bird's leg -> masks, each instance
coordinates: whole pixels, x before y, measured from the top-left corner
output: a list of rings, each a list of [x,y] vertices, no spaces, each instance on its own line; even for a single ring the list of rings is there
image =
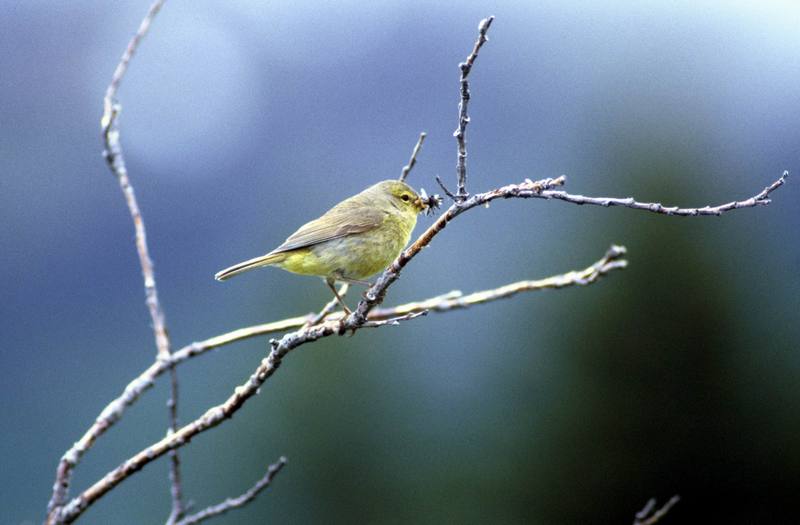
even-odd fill
[[[346,283],[360,285],[364,286],[367,290],[372,287],[373,283],[369,282],[369,281],[344,278],[338,275],[335,279]],[[362,293],[362,297],[366,298],[366,290]]]
[[[325,282],[331,290],[342,307],[347,316],[352,313],[336,289],[335,284],[335,279],[331,278],[326,278]]]

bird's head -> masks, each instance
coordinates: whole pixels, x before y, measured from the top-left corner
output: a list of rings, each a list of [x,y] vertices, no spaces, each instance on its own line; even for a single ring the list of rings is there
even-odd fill
[[[421,212],[431,213],[442,201],[436,196],[428,196],[423,189],[419,195],[414,189],[404,182],[397,180],[386,180],[375,185],[369,190],[374,190],[383,197],[389,200],[394,207],[401,210],[411,212],[417,214]]]

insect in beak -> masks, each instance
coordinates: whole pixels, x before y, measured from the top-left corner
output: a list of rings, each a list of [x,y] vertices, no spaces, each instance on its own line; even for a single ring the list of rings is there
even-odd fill
[[[429,197],[424,189],[425,188],[421,188],[419,198],[419,205],[424,211],[426,215],[433,215],[436,211],[441,205],[443,200],[438,194],[434,194]]]

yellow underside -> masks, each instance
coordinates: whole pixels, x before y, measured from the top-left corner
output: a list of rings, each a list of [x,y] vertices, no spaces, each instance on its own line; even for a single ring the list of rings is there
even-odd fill
[[[410,235],[387,235],[378,231],[371,231],[328,241],[311,247],[294,250],[275,255],[275,259],[271,264],[293,273],[335,278],[340,277],[348,279],[362,280],[381,271],[393,261],[407,243]]]

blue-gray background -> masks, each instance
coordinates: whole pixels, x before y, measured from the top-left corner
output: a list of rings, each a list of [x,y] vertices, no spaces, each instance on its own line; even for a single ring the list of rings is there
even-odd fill
[[[502,202],[460,218],[409,266],[387,299],[390,304],[461,288],[468,291],[587,266],[615,242],[629,247],[631,267],[587,288],[545,292],[302,347],[231,422],[198,437],[182,452],[186,494],[200,507],[243,491],[282,453],[291,461],[267,494],[217,523],[442,523],[626,523],[649,497],[684,496],[670,522],[794,522],[800,477],[799,180],[776,192],[772,206],[707,218],[672,218],[628,210],[579,207],[559,202]],[[696,206],[749,197],[786,170],[800,170],[800,7],[794,2],[733,2],[305,3],[169,1],[137,55],[121,89],[123,145],[145,219],[170,332],[176,347],[245,325],[310,312],[329,298],[321,283],[268,268],[217,284],[214,271],[277,245],[300,224],[377,180],[396,177],[421,129],[430,134],[410,183],[435,191],[434,174],[454,180],[458,63],[471,48],[480,18],[496,14],[490,40],[473,71],[469,156],[470,190],[565,173],[570,191]],[[0,414],[0,524],[35,523],[42,519],[58,458],[100,411],[155,356],[130,223],[118,186],[102,162],[99,128],[102,95],[119,56],[145,11],[147,3],[2,1],[0,5]],[[182,421],[225,399],[265,355],[264,339],[232,345],[180,367]],[[165,432],[163,379],[87,454],[74,479],[79,490]],[[83,516],[85,523],[158,523],[168,513],[167,465],[162,459],[127,481]]]

